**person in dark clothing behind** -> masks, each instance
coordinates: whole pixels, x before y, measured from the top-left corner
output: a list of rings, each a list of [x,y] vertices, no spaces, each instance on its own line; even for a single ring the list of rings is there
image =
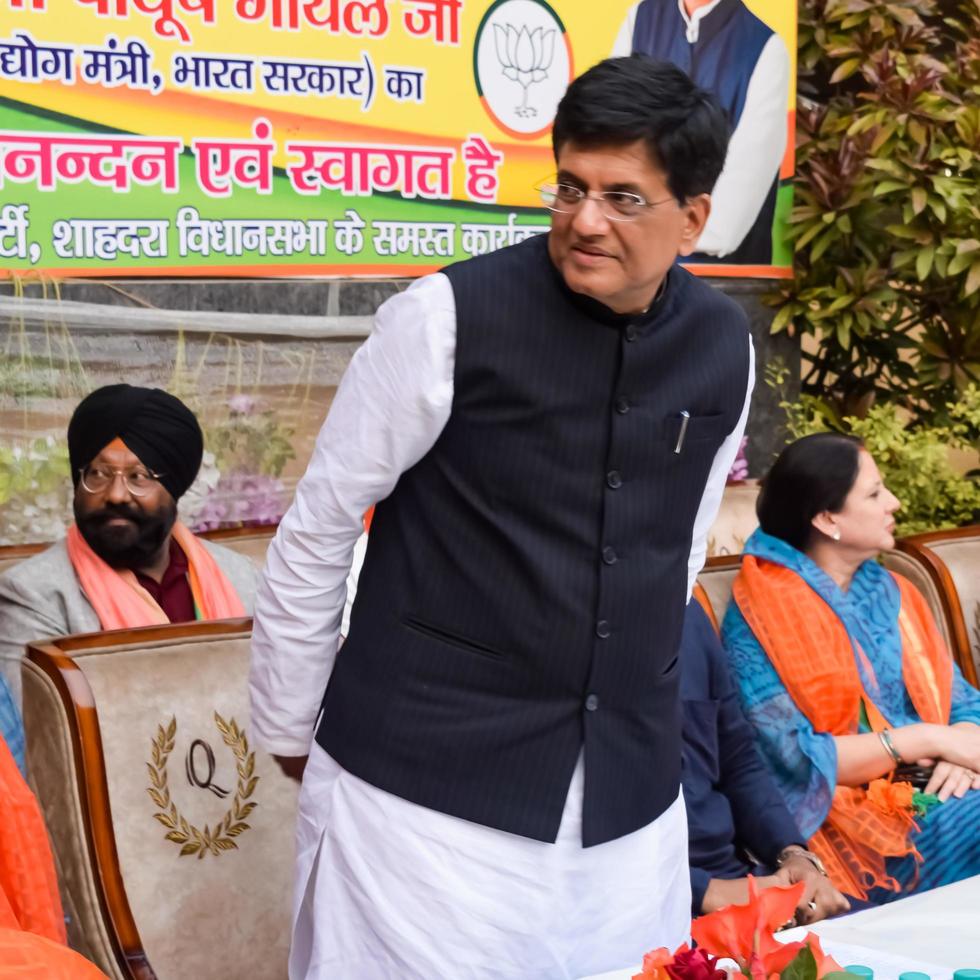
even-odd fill
[[[687,812],[693,917],[727,905],[746,903],[748,896],[747,875],[755,875],[759,888],[807,882],[797,913],[797,923],[811,923],[847,910],[850,904],[823,873],[819,860],[800,843],[803,839],[755,745],[752,729],[742,713],[724,652],[714,628],[698,601],[689,602],[685,616],[680,652],[681,670],[680,687],[683,715],[683,749],[682,782]]]

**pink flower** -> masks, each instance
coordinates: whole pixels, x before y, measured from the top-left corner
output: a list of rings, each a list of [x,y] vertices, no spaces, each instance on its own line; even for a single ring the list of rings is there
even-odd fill
[[[258,406],[258,399],[253,396],[246,394],[236,394],[228,399],[228,404],[229,408],[233,414],[246,415],[250,415],[255,411]]]
[[[746,458],[745,451],[748,440],[748,436],[743,436],[741,440],[737,454],[727,477],[727,483],[736,482],[748,479],[749,473],[748,463]]]

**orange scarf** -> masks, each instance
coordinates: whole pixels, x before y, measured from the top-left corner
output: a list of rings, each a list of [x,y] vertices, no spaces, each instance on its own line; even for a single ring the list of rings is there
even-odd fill
[[[109,980],[103,972],[79,954],[62,945],[58,945],[35,934],[0,927],[0,980]]]
[[[65,944],[66,935],[55,870],[44,821],[35,797],[26,784],[6,743],[0,737],[0,929],[22,930]]]
[[[93,551],[74,524],[68,530],[66,542],[68,553],[83,592],[91,603],[104,630],[131,628],[167,624],[169,620],[156,601],[139,583],[133,571],[113,569]],[[209,551],[182,523],[176,522],[172,534],[188,558],[188,576],[198,619],[209,620],[241,617],[246,614],[241,600]]]
[[[857,734],[862,703],[873,732],[891,727],[863,688],[854,655],[865,656],[853,643],[839,617],[799,574],[783,566],[747,554],[733,586],[733,599],[793,700],[817,732],[838,735]],[[885,858],[912,855],[922,860],[908,836],[916,827],[908,805],[912,801],[906,785],[876,780],[867,789],[836,786],[829,816],[808,844],[824,863],[836,888],[864,899],[869,888],[878,887],[899,891],[899,883],[886,873]],[[905,578],[895,575],[901,597],[899,623],[902,642],[902,669],[905,685],[916,712],[925,723],[948,724],[951,704],[952,660],[922,596]]]

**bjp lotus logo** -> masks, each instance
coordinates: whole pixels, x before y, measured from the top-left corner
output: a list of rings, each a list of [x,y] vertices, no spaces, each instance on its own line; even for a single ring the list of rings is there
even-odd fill
[[[564,25],[545,0],[497,0],[486,13],[477,31],[474,60],[477,88],[485,109],[499,128],[510,135],[525,138],[537,137],[548,131],[559,101],[573,75],[571,48]]]
[[[514,110],[519,117],[537,116],[537,108],[528,105],[528,93],[531,86],[546,79],[553,59],[556,30],[552,29],[545,32],[540,26],[531,31],[523,24],[519,31],[512,25],[493,24],[494,29],[496,53],[505,77],[518,82],[523,88],[523,100]]]

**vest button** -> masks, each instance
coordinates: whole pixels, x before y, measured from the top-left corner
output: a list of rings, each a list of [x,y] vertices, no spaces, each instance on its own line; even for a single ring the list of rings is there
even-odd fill
[[[611,628],[609,622],[605,620],[599,620],[596,625],[596,635],[602,639],[608,638],[611,634]]]
[[[597,695],[593,694],[589,694],[585,701],[585,709],[588,711],[593,712],[597,710],[599,706],[599,699]]]
[[[607,565],[614,565],[618,560],[618,555],[612,547],[606,546],[602,551],[601,557],[603,562]]]
[[[615,470],[611,470],[607,475],[606,481],[608,486],[613,489],[619,489],[622,485],[622,478],[620,473]]]
[[[624,397],[616,398],[615,407],[616,412],[623,415],[629,412],[631,407],[629,401]]]
[[[631,323],[625,328],[625,339],[629,342],[633,342],[637,339],[639,332],[637,327]]]

